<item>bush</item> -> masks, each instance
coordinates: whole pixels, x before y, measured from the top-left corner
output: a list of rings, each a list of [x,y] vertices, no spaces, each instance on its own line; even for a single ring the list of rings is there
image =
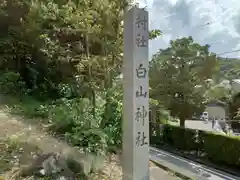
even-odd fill
[[[157,134],[157,136],[153,138],[153,134],[150,134],[150,138],[155,140],[153,141],[151,140],[150,144],[157,143],[156,145],[160,145],[159,142],[154,139],[161,139],[161,143],[163,143],[173,147],[180,150],[189,151],[203,152],[207,158],[215,162],[222,163],[235,166],[240,167],[240,137],[233,137],[220,134],[202,131],[199,131],[191,129],[183,128],[175,126],[165,125],[162,134]]]
[[[185,137],[185,146],[187,150],[199,150],[203,148],[201,148],[202,146],[202,139],[198,134],[198,130],[190,129],[186,129],[184,139]]]
[[[11,109],[12,114],[21,115],[23,115],[28,118],[39,118],[43,119],[48,118],[47,108],[46,106],[46,102],[42,102],[37,100],[34,98],[30,96],[23,96],[18,98],[15,98],[15,102]],[[8,98],[7,102],[9,100]]]
[[[107,124],[106,122],[103,128],[104,128],[104,132],[107,134],[108,138],[107,144],[110,151],[114,151],[119,148],[121,147],[122,143],[122,100],[121,102],[122,96],[122,92],[118,93],[118,91],[114,91],[116,92],[113,92],[111,97],[107,103],[108,103],[108,108],[109,106],[108,112],[104,112],[103,117],[103,118],[107,119]]]
[[[113,99],[108,102],[111,108],[107,117],[106,115],[105,108],[105,104],[99,102],[102,102],[102,99],[97,100],[97,105],[94,109],[95,109],[95,113],[93,114],[93,107],[91,103],[88,99],[78,98],[70,99],[63,98],[56,101],[50,105],[46,108],[45,108],[48,112],[48,117],[51,124],[50,131],[62,136],[63,135],[67,140],[69,142],[75,146],[83,147],[87,152],[101,153],[107,151],[107,150],[114,151],[121,146],[122,142],[122,131],[121,127],[122,121],[122,103],[117,101]]]
[[[82,147],[86,152],[103,153],[107,150],[114,151],[120,147],[122,143],[122,92],[115,89],[109,89],[110,94],[106,101],[105,94],[96,94],[95,105],[91,98],[81,98],[69,84],[60,84],[58,87],[60,98],[54,100],[46,98],[41,98],[46,100],[40,100],[39,96],[34,95],[34,92],[38,92],[40,90],[43,94],[47,94],[36,85],[36,89],[32,89],[26,90],[25,85],[21,79],[19,73],[8,72],[0,76],[0,91],[4,96],[4,102],[8,104],[12,113],[35,119],[36,117],[44,123],[51,123],[49,130],[50,131],[59,137],[64,137],[71,145]],[[82,92],[80,88],[78,92]]]
[[[162,137],[163,142],[170,145],[173,145],[172,129],[172,127],[167,125],[166,125],[165,125],[163,130]],[[161,139],[161,137],[158,138]]]
[[[183,128],[175,126],[165,125],[163,131],[162,138],[164,143],[168,144],[178,149],[185,150],[194,150],[197,148],[196,135],[196,130],[188,129]]]
[[[23,82],[19,73],[11,72],[5,72],[7,73],[3,73],[0,77],[0,90],[1,94],[8,95],[19,95],[26,92],[26,90],[25,83]]]
[[[161,134],[161,124],[152,122],[150,122],[149,129],[150,138],[150,142],[153,144],[161,144],[163,140],[163,136]],[[165,135],[168,133],[164,133]],[[163,129],[166,130],[166,129],[167,128]]]
[[[210,159],[216,162],[223,163],[240,167],[240,138],[238,137],[225,136],[223,135],[206,132],[203,132],[203,137],[204,141],[203,146],[204,151],[209,159]]]
[[[51,105],[47,107],[50,124],[51,122],[50,130],[58,135],[63,135],[69,143],[73,144],[72,145],[81,147],[87,152],[102,153],[107,150],[107,145],[108,137],[104,131],[100,126],[102,119],[102,111],[100,108],[96,108],[96,112],[95,117],[92,113],[92,108],[93,108],[88,99],[83,99],[77,98],[69,100],[64,98],[63,99],[56,101]]]

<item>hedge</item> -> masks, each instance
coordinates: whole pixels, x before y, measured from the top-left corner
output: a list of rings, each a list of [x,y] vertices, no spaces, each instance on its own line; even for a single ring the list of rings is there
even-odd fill
[[[165,125],[162,131],[161,138],[160,136],[161,141],[159,142],[168,144],[178,149],[192,151],[190,150],[195,150],[199,149],[199,147],[200,143],[198,143],[197,138],[197,134],[195,130],[189,129],[180,128],[176,126]]]
[[[158,124],[150,124],[151,129],[150,134],[150,143],[153,145],[161,145],[166,144],[180,150],[201,152],[209,159],[215,162],[236,166],[240,168],[240,137],[233,137],[225,135],[214,133],[209,132],[183,128],[176,126],[164,125],[161,131]]]

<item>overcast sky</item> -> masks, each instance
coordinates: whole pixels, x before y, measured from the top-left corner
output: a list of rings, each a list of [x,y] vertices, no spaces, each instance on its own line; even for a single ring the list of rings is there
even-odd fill
[[[163,31],[163,36],[151,41],[150,46],[150,55],[154,54],[159,48],[166,48],[168,45],[170,40],[183,36],[192,36],[195,40],[201,44],[212,44],[210,50],[218,54],[239,49],[240,49],[240,0],[141,0],[140,7],[147,5],[150,17],[150,29],[159,29]],[[240,50],[239,52],[221,55],[225,57],[240,57]]]

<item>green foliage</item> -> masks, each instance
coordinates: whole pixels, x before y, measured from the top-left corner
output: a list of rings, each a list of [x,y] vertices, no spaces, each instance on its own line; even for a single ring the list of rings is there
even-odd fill
[[[51,123],[48,130],[61,138],[63,137],[71,144],[83,148],[85,152],[90,152],[100,154],[104,153],[107,151],[114,151],[121,146],[122,141],[121,136],[121,123],[122,119],[121,104],[117,105],[112,102],[113,113],[111,119],[105,127],[101,127],[102,122],[104,117],[104,106],[96,107],[95,115],[94,117],[92,111],[93,107],[88,99],[75,98],[70,100],[65,98],[60,99],[49,103],[40,102],[31,97],[26,96],[20,100],[22,101],[14,101],[14,105],[11,106],[11,110],[14,114],[23,115],[29,118],[41,118],[43,123]]]
[[[13,104],[9,104],[12,112],[19,115],[23,115],[28,118],[41,118],[41,123],[50,123],[49,130],[58,136],[63,137],[70,143],[75,146],[82,147],[86,152],[101,153],[105,153],[107,150],[114,151],[121,146],[122,140],[121,136],[122,132],[121,130],[122,118],[122,104],[120,100],[123,94],[116,91],[112,94],[111,100],[107,102],[109,106],[110,103],[111,111],[108,111],[109,115],[107,117],[105,110],[105,104],[103,100],[100,96],[96,107],[94,108],[88,98],[81,98],[77,97],[72,99],[62,98],[54,101],[46,102],[41,102],[30,96],[22,96],[17,98],[11,99]],[[104,118],[108,118],[108,120],[103,127]],[[93,114],[93,109],[95,109],[95,113]],[[6,101],[9,102],[9,99]]]
[[[240,119],[240,94],[235,94],[237,95],[233,96],[231,102],[229,104],[229,116],[231,120],[236,120],[234,121],[231,122],[231,126],[232,128],[237,130],[240,129],[240,124],[238,120]]]
[[[228,103],[230,102],[231,98],[231,89],[229,89],[226,87],[216,85],[211,87],[206,91],[205,95],[206,101],[210,102],[211,101],[222,101]]]
[[[203,149],[207,152],[207,157],[212,160],[218,162],[222,162],[230,165],[234,165],[240,167],[240,160],[239,162],[240,156],[239,152],[240,150],[240,138],[238,137],[232,137],[215,134],[204,132],[203,135],[204,141],[203,145]]]
[[[229,80],[238,79],[240,74],[240,70],[239,72],[240,66],[240,60],[238,59],[228,58],[224,58],[218,57],[218,67],[219,67],[214,76],[214,78],[220,81],[221,80],[225,79]]]
[[[162,35],[162,31],[157,29],[150,31],[149,34],[149,39],[151,40],[155,39],[160,36]]]
[[[100,106],[95,109],[95,116],[92,112],[93,107],[88,99],[81,99],[77,98],[69,100],[65,98],[58,100],[49,105],[39,107],[36,113],[40,111],[44,114],[47,114],[50,125],[49,130],[59,136],[64,136],[67,141],[75,146],[83,147],[86,152],[103,153],[109,150],[116,150],[121,144],[121,113],[120,108],[116,104],[112,103],[113,112],[112,119],[105,127],[101,127],[104,116],[104,106]]]
[[[171,115],[180,119],[181,126],[184,126],[184,122],[186,118],[191,118],[194,113],[201,112],[204,107],[204,91],[197,88],[199,86],[204,88],[206,85],[206,80],[211,77],[214,70],[216,64],[216,60],[215,56],[210,54],[208,45],[202,46],[197,43],[195,43],[191,37],[174,40],[170,42],[170,47],[166,49],[162,50],[155,54],[150,64],[150,69],[149,73],[150,81],[150,88],[151,86],[150,94],[151,98],[161,101],[166,109],[170,111]]]
[[[11,106],[11,104],[10,103],[11,112],[14,114],[19,115],[23,115],[27,118],[38,118],[39,121],[41,119],[44,120],[44,118],[48,118],[48,114],[46,111],[45,103],[46,104],[48,103],[39,101],[32,97],[28,95],[25,96],[17,97],[16,97],[12,99],[14,103],[15,104]],[[8,98],[6,102],[10,102]]]
[[[9,72],[5,73],[3,73],[0,77],[0,92],[5,95],[20,95],[20,94],[25,92],[26,90],[25,83],[23,82],[19,73]]]
[[[108,136],[109,137],[108,142],[109,149],[115,151],[116,149],[121,147],[122,143],[122,92],[117,91],[114,89],[111,90],[115,92],[113,92],[111,97],[107,104],[110,108],[104,115],[103,113],[103,117],[108,119],[104,126],[104,130]]]
[[[240,137],[233,137],[220,134],[203,131],[199,131],[180,127],[165,125],[163,129],[161,134],[150,134],[151,140],[151,144],[159,145],[166,144],[177,149],[185,151],[192,151],[204,153],[206,158],[215,162],[233,166],[240,167],[240,160],[239,162],[240,157],[239,153],[240,149]],[[158,139],[158,141],[155,140]]]
[[[13,0],[6,2],[7,1],[0,2],[1,9],[0,14],[1,29],[0,42],[1,53],[0,56],[0,72],[7,72],[0,76],[0,92],[5,95],[14,96],[13,100],[15,105],[10,106],[13,112],[19,114],[23,114],[28,117],[38,117],[48,119],[52,125],[51,130],[66,138],[71,143],[82,147],[87,151],[95,152],[97,151],[102,152],[109,148],[118,147],[121,145],[121,92],[117,90],[112,90],[116,78],[121,72],[122,61],[123,29],[121,22],[123,19],[123,13],[128,1],[106,0],[94,1],[58,1],[54,0],[40,1],[40,0],[20,2]],[[100,105],[97,100],[100,99],[103,103]]]
[[[117,78],[121,73],[122,65],[123,31],[122,20],[127,1],[107,0],[92,1],[88,0],[83,1],[45,0],[41,1],[37,0],[32,1],[28,0],[21,2],[14,0],[0,2],[0,27],[1,31],[0,40],[0,72],[8,72],[0,75],[0,92],[5,95],[3,99],[8,99],[12,96],[9,106],[13,113],[27,117],[50,125],[49,130],[57,136],[61,138],[65,138],[68,143],[83,148],[85,152],[89,152],[98,154],[102,154],[109,150],[116,150],[121,147],[122,141],[122,94],[120,82]],[[161,30],[154,30],[149,32],[151,40],[161,35]]]
[[[126,1],[121,1],[103,0],[93,3],[89,1],[80,2],[76,1],[56,1],[52,0],[48,1],[27,1],[23,3],[18,3],[10,0],[7,9],[7,3],[1,3],[3,13],[0,15],[0,19],[5,23],[3,26],[6,30],[0,38],[0,47],[3,52],[0,57],[0,69],[5,70],[12,70],[19,73],[26,84],[28,89],[31,89],[33,95],[43,98],[59,98],[58,89],[58,83],[71,84],[76,87],[84,84],[85,89],[98,89],[102,89],[109,83],[108,81],[116,76],[120,73],[122,58],[121,54],[122,50],[122,40],[123,28],[121,25],[123,11],[126,5]],[[89,96],[89,94],[82,90],[82,96]],[[14,21],[8,20],[10,16]],[[14,14],[13,12],[20,12]]]
[[[60,118],[58,117],[52,117],[52,121],[54,121],[53,125],[58,128],[58,129],[53,132],[61,132],[61,134],[65,132],[65,136],[69,142],[75,146],[83,147],[86,152],[102,153],[106,152],[108,146],[107,145],[107,139],[108,137],[104,130],[100,128],[101,120],[102,122],[101,115],[102,111],[96,113],[95,118],[92,113],[92,107],[91,107],[89,102],[85,99],[84,101],[84,99],[79,102],[64,102],[67,103],[67,107],[60,107],[71,112],[72,116],[66,115],[65,113],[65,117],[70,119],[58,119]],[[62,113],[63,117],[64,118],[64,113],[63,115]],[[60,115],[62,114],[58,114],[58,116]],[[63,106],[65,105],[60,105]]]
[[[122,64],[123,34],[123,25],[122,27],[123,14],[128,1],[108,0],[91,1],[39,0],[21,2],[14,0],[0,1],[0,27],[1,31],[0,38],[0,72],[7,72],[0,76],[0,93],[4,95],[3,100],[11,100],[8,106],[13,113],[34,119],[41,123],[50,124],[49,130],[60,138],[64,138],[68,143],[81,148],[86,152],[103,155],[108,150],[115,151],[122,146],[122,90],[117,77],[121,74]],[[161,33],[158,29],[150,32],[151,38],[157,38]]]
[[[196,130],[195,130],[174,126],[165,125],[162,136],[163,142],[169,144],[178,149],[185,150],[196,150],[198,146],[198,145],[195,138],[196,132]]]
[[[161,109],[160,114],[159,112],[159,116],[160,120],[164,120],[166,122],[170,120],[170,115],[168,111]]]

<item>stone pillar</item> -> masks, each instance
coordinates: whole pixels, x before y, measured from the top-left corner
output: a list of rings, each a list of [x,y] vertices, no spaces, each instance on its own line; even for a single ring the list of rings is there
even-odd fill
[[[124,120],[123,123],[123,180],[149,180],[149,113],[148,70],[149,61],[148,60],[148,12],[137,7],[133,7],[125,13],[124,22],[124,52],[123,75],[124,96],[123,107]]]

